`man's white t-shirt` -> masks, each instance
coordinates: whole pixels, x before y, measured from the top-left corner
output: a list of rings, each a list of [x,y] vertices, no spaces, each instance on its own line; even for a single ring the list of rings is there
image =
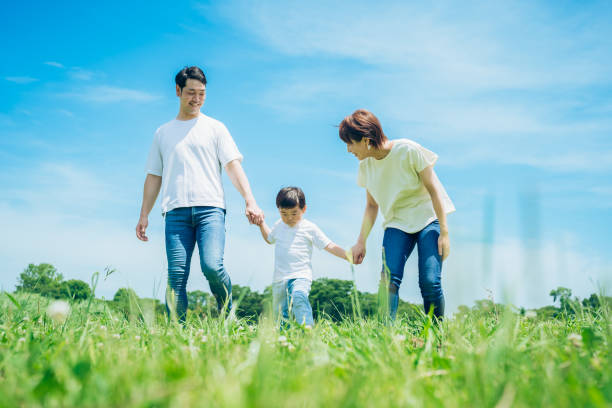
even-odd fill
[[[274,282],[277,282],[290,279],[303,278],[312,280],[312,266],[311,262],[313,246],[319,249],[323,249],[329,245],[331,241],[319,228],[317,225],[305,219],[301,219],[299,223],[292,228],[279,219],[274,225],[268,237],[268,241],[275,244]]]
[[[430,196],[419,175],[422,170],[436,163],[438,156],[415,142],[408,139],[395,139],[392,148],[385,158],[379,160],[369,157],[360,162],[357,182],[359,186],[365,187],[377,203],[384,218],[383,229],[391,227],[399,229],[407,233],[414,233],[420,231],[430,223],[437,219]],[[442,206],[445,213],[452,213],[456,209],[438,178],[435,179],[441,194]]]
[[[242,156],[226,127],[219,121],[200,113],[197,118],[184,121],[175,119],[159,127],[155,134],[146,165],[147,173],[162,177],[161,196],[161,208],[163,214],[177,207],[211,206],[225,208],[225,200],[221,174],[223,168],[234,159],[242,160]]]

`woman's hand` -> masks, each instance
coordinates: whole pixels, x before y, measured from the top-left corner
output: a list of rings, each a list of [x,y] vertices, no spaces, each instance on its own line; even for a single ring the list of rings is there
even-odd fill
[[[353,257],[353,264],[357,264],[355,265],[361,264],[365,256],[366,252],[365,244],[363,243],[357,242],[351,249],[351,250]]]
[[[438,252],[441,257],[443,261],[447,258],[450,252],[450,244],[448,232],[441,232],[438,239]]]

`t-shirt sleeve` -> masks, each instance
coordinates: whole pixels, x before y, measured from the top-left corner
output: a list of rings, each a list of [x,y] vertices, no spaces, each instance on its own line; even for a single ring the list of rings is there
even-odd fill
[[[227,128],[223,124],[219,122],[217,129],[217,150],[219,161],[223,168],[230,162],[234,160],[238,160],[242,161],[243,157],[239,151],[236,145]]]
[[[358,173],[357,178],[357,182],[358,186],[365,188],[366,186],[366,178],[365,161],[361,161],[359,165]]]
[[[319,249],[323,249],[329,245],[332,241],[321,231],[319,227],[314,224],[312,224],[312,230],[311,230],[313,245]]]
[[[280,224],[280,220],[279,220],[272,226],[271,231],[268,235],[268,242],[271,244],[276,242],[277,238],[278,228]]]
[[[425,148],[420,145],[415,143],[415,146],[411,146],[411,147],[408,153],[408,158],[412,167],[418,172],[420,172],[427,167],[434,165],[438,159],[438,155],[431,151]]]
[[[146,173],[158,176],[162,176],[163,172],[163,163],[160,145],[160,133],[158,129],[155,134],[153,140],[149,153],[146,166]]]

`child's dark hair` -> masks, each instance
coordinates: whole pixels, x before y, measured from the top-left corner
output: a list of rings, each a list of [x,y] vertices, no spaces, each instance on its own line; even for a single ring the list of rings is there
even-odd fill
[[[305,196],[303,191],[298,187],[292,187],[294,186],[282,188],[278,193],[276,199],[276,204],[277,208],[293,208],[298,205],[300,209],[304,209],[306,205]]]

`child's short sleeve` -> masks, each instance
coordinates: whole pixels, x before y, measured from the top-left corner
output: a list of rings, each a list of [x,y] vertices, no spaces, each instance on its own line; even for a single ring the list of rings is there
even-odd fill
[[[146,165],[146,173],[151,174],[157,176],[162,176],[163,172],[163,164],[161,151],[160,144],[160,133],[159,128],[155,134],[153,140],[149,153]]]
[[[312,224],[311,233],[313,245],[319,249],[323,249],[329,245],[332,241],[321,231],[319,227],[314,224]]]
[[[218,138],[217,141],[218,157],[222,167],[224,167],[230,162],[234,160],[242,161],[243,157],[239,151],[234,141],[226,127],[221,123],[219,121],[217,128],[217,134]]]
[[[410,150],[408,152],[408,159],[412,168],[414,168],[417,172],[421,172],[425,168],[435,164],[438,158],[438,155],[416,143],[414,143],[414,146],[410,146]]]
[[[279,220],[272,226],[271,231],[268,235],[268,242],[271,244],[276,242],[277,238],[278,229],[280,224],[280,220]]]

